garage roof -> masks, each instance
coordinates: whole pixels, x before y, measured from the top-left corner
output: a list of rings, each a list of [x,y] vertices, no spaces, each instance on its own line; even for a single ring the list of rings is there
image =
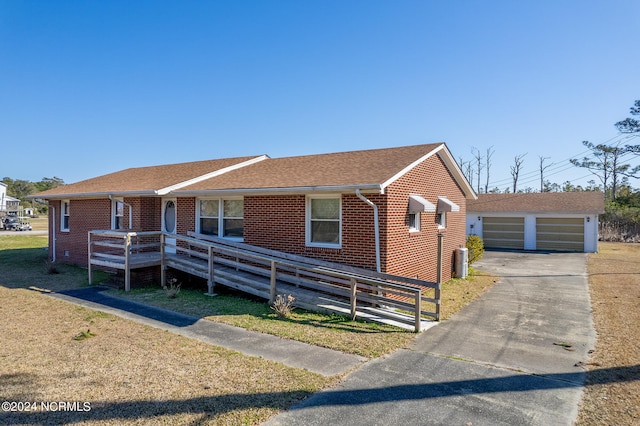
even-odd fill
[[[600,214],[604,213],[604,194],[600,192],[564,192],[554,193],[549,192],[545,193],[485,194],[479,194],[477,200],[467,199],[467,213],[531,213]]]

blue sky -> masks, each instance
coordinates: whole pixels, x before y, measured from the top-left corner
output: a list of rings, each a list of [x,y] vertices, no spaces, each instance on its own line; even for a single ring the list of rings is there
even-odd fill
[[[548,157],[547,179],[560,183],[569,180],[583,184],[592,177],[587,170],[568,166],[568,159],[586,153],[581,141],[619,143],[614,123],[627,117],[634,100],[640,98],[640,56],[636,54],[640,5],[637,0],[435,1],[266,0],[258,1],[0,1],[0,176],[35,181],[56,175],[69,183],[131,167],[268,153],[274,157],[388,147],[445,141],[457,159],[472,160],[472,150],[493,147],[490,188],[511,186],[509,169],[515,156],[525,154],[519,187],[539,187],[539,156]]]

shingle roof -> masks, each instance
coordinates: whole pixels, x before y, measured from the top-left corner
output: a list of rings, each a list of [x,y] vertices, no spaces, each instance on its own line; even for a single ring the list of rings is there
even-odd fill
[[[260,159],[261,157],[252,156],[191,162],[175,164],[135,168],[131,168],[71,184],[65,185],[42,192],[32,196],[42,198],[53,198],[85,196],[95,194],[156,194],[163,190],[226,168],[236,166],[249,161]]]
[[[443,159],[469,198],[476,196],[443,143],[399,147],[280,158],[256,157],[243,157],[128,169],[49,190],[32,196],[37,198],[58,199],[112,195],[164,195],[170,193],[178,195],[200,194],[213,191],[238,192],[264,191],[269,192],[305,190],[340,189],[382,190],[397,178],[428,157],[437,153]]]
[[[526,193],[504,194],[479,194],[477,200],[468,200],[467,205],[467,212],[471,214],[478,213],[504,213],[508,212],[547,213],[572,213],[599,214],[604,213],[604,194],[600,192],[562,192],[554,193],[549,192],[545,193]]]
[[[329,187],[381,186],[395,175],[418,160],[432,152],[444,144],[426,144],[420,145],[381,149],[366,150],[280,158],[273,158],[179,189],[178,193],[218,190],[249,189],[248,190],[296,188]]]

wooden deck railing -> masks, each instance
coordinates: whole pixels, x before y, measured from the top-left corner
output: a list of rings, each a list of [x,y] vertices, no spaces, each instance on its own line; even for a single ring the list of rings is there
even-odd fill
[[[130,269],[161,265],[161,238],[162,232],[158,231],[146,232],[126,232],[107,230],[97,230],[88,232],[88,274],[89,284],[93,283],[93,266],[100,266],[111,269],[124,270],[125,276],[125,290],[130,291]]]
[[[387,274],[270,250],[218,238],[192,233],[188,236],[155,232],[90,231],[89,236],[89,279],[91,283],[92,265],[125,270],[125,291],[130,289],[129,270],[139,267],[161,265],[161,282],[166,282],[166,268],[171,267],[207,279],[208,292],[212,294],[216,282],[225,282],[221,275],[223,268],[268,279],[268,291],[265,295],[272,304],[278,294],[290,290],[299,292],[302,307],[312,308],[321,295],[325,300],[333,300],[339,305],[346,306],[351,317],[386,316],[391,320],[413,326],[415,331],[421,331],[423,317],[429,317],[436,320],[440,320],[440,285],[436,283]],[[425,310],[426,305],[432,305],[434,310]]]

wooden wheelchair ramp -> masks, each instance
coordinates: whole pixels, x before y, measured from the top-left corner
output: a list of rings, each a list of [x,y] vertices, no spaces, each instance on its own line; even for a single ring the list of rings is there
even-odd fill
[[[293,305],[303,309],[347,315],[351,317],[388,324],[420,332],[440,318],[440,285],[436,283],[379,273],[372,271],[275,251],[194,233],[185,236],[172,234],[167,238],[165,233],[110,233],[115,236],[106,236],[104,231],[91,231],[97,233],[89,236],[89,273],[91,282],[91,265],[123,269],[127,278],[127,268],[160,265],[162,273],[161,281],[166,283],[166,271],[169,267],[207,280],[209,294],[213,294],[218,284],[268,300],[272,305],[278,295],[292,295],[295,299]],[[121,256],[111,253],[105,258],[98,249],[106,247],[117,251],[116,245],[125,252]],[[155,244],[148,241],[152,234],[156,234],[158,250],[151,251]],[[111,241],[104,242],[105,238],[120,238],[122,247]],[[129,281],[126,277],[125,290],[129,289]],[[425,310],[425,306],[431,306],[433,310]],[[143,243],[136,244],[141,238]]]

